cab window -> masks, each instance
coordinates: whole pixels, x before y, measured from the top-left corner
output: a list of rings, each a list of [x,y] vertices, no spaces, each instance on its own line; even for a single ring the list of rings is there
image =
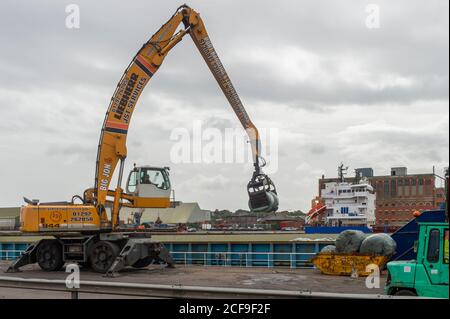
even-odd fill
[[[170,187],[170,185],[168,177],[165,171],[164,170],[150,169],[142,169],[140,173],[140,183],[143,184],[150,184],[154,185],[158,188],[166,190]]]
[[[128,187],[128,192],[130,192],[132,193],[136,191],[137,181],[138,176],[136,171],[132,171],[129,178]]]
[[[429,235],[428,245],[427,260],[429,262],[437,262],[439,261],[440,247],[440,233],[439,229],[431,229]]]

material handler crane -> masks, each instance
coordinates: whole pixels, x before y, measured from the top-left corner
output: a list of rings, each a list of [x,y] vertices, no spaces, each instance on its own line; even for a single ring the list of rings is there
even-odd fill
[[[51,236],[33,244],[9,267],[9,271],[16,271],[24,265],[37,262],[44,271],[55,271],[61,269],[65,262],[72,261],[89,266],[97,272],[112,274],[127,266],[144,267],[155,261],[165,261],[169,266],[174,264],[169,253],[162,244],[153,240],[147,232],[125,231],[120,227],[119,211],[121,207],[144,208],[170,208],[170,184],[167,168],[143,167],[134,169],[128,179],[126,193],[121,187],[125,160],[127,156],[126,139],[132,115],[139,97],[144,88],[160,67],[170,50],[187,35],[191,37],[249,137],[255,170],[247,188],[249,196],[249,206],[252,211],[275,211],[278,207],[278,196],[273,182],[262,170],[264,163],[260,155],[261,146],[259,133],[246,111],[211,42],[203,22],[198,13],[185,4],[177,9],[175,13],[141,48],[128,66],[118,84],[110,103],[102,126],[96,161],[95,186],[85,191],[83,197],[75,195],[70,202],[46,203],[25,199],[27,205],[22,207],[20,214],[22,232]],[[113,174],[118,164],[119,168],[117,185],[113,191],[109,188]],[[160,179],[160,183],[142,182],[145,174],[154,179]],[[106,210],[111,207],[110,220]],[[139,192],[136,186],[142,190],[147,190]]]

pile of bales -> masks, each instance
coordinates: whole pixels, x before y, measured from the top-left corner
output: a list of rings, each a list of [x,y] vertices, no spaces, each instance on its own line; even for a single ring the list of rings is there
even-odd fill
[[[345,230],[338,235],[336,239],[335,245],[326,245],[320,252],[333,253],[345,253],[350,254],[355,253],[359,253],[367,255],[377,255],[390,256],[394,254],[396,249],[396,243],[389,235],[384,233],[366,234],[357,230]]]

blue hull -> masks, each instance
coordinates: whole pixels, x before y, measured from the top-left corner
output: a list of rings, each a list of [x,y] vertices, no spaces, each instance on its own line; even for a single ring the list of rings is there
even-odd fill
[[[335,227],[321,226],[305,226],[304,230],[306,234],[338,234],[346,230],[357,230],[361,231],[365,233],[372,233],[372,230],[367,227],[363,226],[339,226]]]

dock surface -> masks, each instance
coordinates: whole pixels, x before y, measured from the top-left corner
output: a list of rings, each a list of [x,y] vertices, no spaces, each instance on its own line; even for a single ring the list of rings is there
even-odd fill
[[[205,266],[178,266],[172,269],[157,265],[141,269],[126,269],[121,272],[118,277],[108,278],[87,269],[81,269],[81,281],[101,281],[135,283],[174,285],[188,285],[195,286],[241,288],[285,290],[297,291],[304,290],[315,292],[326,292],[360,294],[383,294],[383,288],[387,277],[383,273],[380,280],[380,288],[367,289],[365,283],[366,278],[361,277],[357,278],[324,275],[315,269],[294,269],[250,268]],[[55,272],[45,272],[40,269],[37,264],[24,266],[21,273],[4,273],[10,263],[6,261],[0,261],[0,272],[1,276],[42,279],[57,279],[64,280],[68,274],[63,271]],[[0,298],[36,298],[40,299],[53,298],[70,298],[70,294],[63,294],[55,292],[5,288],[0,288]],[[100,298],[109,296],[100,296],[82,293],[81,298]]]

